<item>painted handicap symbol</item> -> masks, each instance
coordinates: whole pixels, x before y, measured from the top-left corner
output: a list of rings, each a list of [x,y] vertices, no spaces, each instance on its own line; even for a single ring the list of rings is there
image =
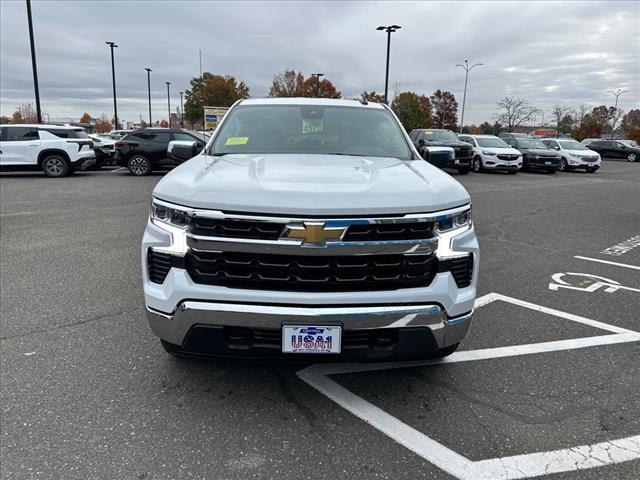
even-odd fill
[[[549,289],[553,291],[557,291],[561,288],[592,293],[602,289],[608,293],[613,293],[619,290],[623,290],[640,293],[640,289],[624,286],[614,280],[591,274],[564,272],[552,274],[551,279],[556,283],[549,283]],[[573,278],[575,284],[572,284],[564,278],[572,276],[578,279]]]

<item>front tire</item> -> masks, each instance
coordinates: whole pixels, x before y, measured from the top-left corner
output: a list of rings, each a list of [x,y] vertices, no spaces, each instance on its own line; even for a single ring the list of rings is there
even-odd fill
[[[477,156],[473,158],[472,163],[472,168],[474,172],[479,173],[483,170],[481,157]]]
[[[135,176],[145,176],[150,174],[152,170],[150,161],[146,157],[142,155],[133,155],[128,162],[128,168],[131,174]]]
[[[636,153],[629,153],[627,157],[626,157],[628,162],[634,162],[638,161],[638,157]]]
[[[63,157],[59,155],[53,154],[55,155],[50,155],[45,158],[42,163],[42,169],[45,175],[49,177],[56,178],[60,178],[69,175],[71,169],[69,164],[67,160]]]
[[[563,172],[568,170],[568,166],[567,161],[565,158],[561,158],[559,163],[558,170]]]
[[[595,168],[587,168],[586,171],[588,173],[594,173],[598,170]]]

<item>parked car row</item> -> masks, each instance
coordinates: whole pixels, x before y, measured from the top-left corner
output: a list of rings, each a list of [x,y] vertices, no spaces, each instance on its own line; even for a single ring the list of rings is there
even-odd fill
[[[80,126],[35,125],[2,125],[0,132],[0,169],[5,170],[42,170],[47,176],[60,177],[79,169],[98,169],[105,165],[116,165],[127,168],[133,176],[149,175],[154,169],[172,168],[194,156],[203,148],[209,138],[207,134],[180,129],[162,128],[151,128],[140,130],[116,130],[104,135],[87,135]],[[426,161],[442,169],[453,169],[462,174],[487,170],[503,171],[514,174],[521,170],[533,170],[550,172],[583,169],[591,174],[601,167],[601,157],[623,158],[631,162],[640,161],[640,149],[635,142],[628,140],[585,139],[582,143],[569,138],[536,138],[522,133],[502,133],[498,136],[458,134],[446,129],[413,129],[409,135],[417,150]],[[169,142],[176,142],[176,152],[169,151]]]

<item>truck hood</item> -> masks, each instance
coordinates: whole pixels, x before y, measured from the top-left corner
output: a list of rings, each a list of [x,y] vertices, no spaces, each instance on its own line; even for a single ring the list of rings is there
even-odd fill
[[[456,148],[467,148],[471,149],[472,145],[466,142],[460,141],[444,141],[430,140],[426,140],[424,143],[425,146],[446,146]]]
[[[179,166],[165,176],[156,186],[153,193],[155,198],[189,207],[248,213],[262,213],[315,216],[326,215],[370,215],[433,212],[467,204],[471,200],[465,189],[452,177],[422,160],[404,161],[393,158],[311,154],[232,154],[216,157],[201,154]]]

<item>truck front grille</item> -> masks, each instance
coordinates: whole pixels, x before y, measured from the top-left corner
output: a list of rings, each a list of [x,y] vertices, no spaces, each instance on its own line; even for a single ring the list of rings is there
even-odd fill
[[[217,219],[198,217],[190,218],[190,231],[193,235],[258,240],[279,240],[286,224],[274,222],[253,220],[246,221],[242,220]],[[348,227],[343,239],[345,241],[382,241],[428,239],[434,236],[434,222],[420,221],[410,221],[412,222],[388,223],[375,223],[353,224]]]
[[[190,251],[185,258],[186,269],[191,277],[196,283],[246,289],[319,292],[332,291],[383,290],[429,286],[437,271],[437,259],[432,255],[369,255],[347,256],[296,256],[268,254]]]
[[[190,220],[191,233],[197,235],[249,239],[272,240],[277,240],[281,235],[284,225],[280,223],[276,223],[260,221],[247,221],[237,220],[215,219],[198,217],[195,217]]]

